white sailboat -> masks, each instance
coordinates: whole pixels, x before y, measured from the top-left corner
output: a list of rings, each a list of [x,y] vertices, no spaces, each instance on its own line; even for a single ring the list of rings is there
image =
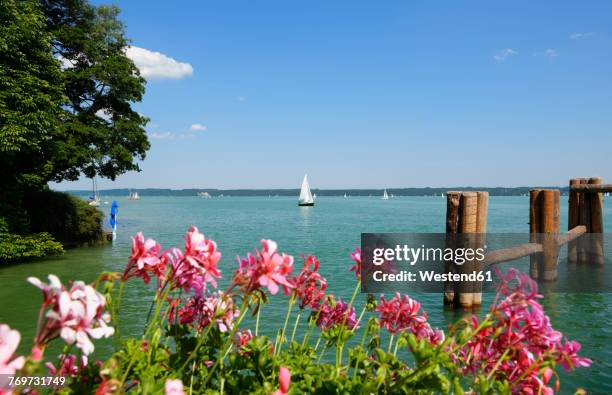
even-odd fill
[[[349,197],[347,195],[345,192],[344,197],[345,199]]]
[[[314,206],[314,201],[309,185],[307,177],[305,174],[302,184],[299,197],[298,205],[301,206]]]
[[[385,188],[383,195],[381,199],[384,200],[388,200],[389,198],[389,196],[386,189]]]
[[[97,181],[95,177],[95,175],[92,179],[92,185],[93,195],[88,201],[88,205],[96,207],[100,206],[100,201],[99,192],[97,186]]]
[[[139,196],[138,192],[131,192],[130,190],[129,195],[129,200],[140,200],[140,196]]]

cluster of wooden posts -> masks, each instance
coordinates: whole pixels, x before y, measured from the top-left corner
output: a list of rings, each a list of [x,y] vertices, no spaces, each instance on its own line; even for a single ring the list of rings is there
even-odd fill
[[[509,248],[487,252],[484,261],[467,262],[459,268],[452,262],[446,262],[446,270],[466,272],[479,271],[489,265],[516,260],[526,256],[530,256],[530,274],[532,278],[547,281],[557,280],[557,268],[560,247],[568,243],[568,263],[591,263],[600,265],[604,263],[603,222],[603,193],[612,191],[612,184],[602,184],[601,178],[588,178],[570,179],[568,222],[568,233],[560,234],[560,191],[556,189],[532,189],[530,193],[529,220],[530,242]],[[448,191],[447,198],[446,228],[447,243],[456,248],[457,239],[465,247],[476,248],[484,246],[486,241],[488,202],[488,192],[472,192]],[[444,304],[456,308],[469,308],[481,306],[482,300],[482,282],[450,282],[445,284],[444,293]],[[588,232],[590,237],[585,241],[577,238]]]

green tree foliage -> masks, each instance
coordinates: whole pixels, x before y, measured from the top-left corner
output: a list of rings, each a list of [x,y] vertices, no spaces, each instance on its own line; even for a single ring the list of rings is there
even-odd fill
[[[40,189],[49,181],[76,180],[82,172],[89,177],[96,175],[113,179],[126,171],[139,170],[137,161],[144,159],[146,151],[150,146],[144,129],[147,119],[132,108],[132,103],[140,101],[144,92],[145,81],[134,64],[125,54],[128,43],[124,35],[124,26],[117,18],[119,11],[116,7],[94,6],[83,0],[44,1],[40,2],[8,0],[0,0],[0,154],[0,163],[5,171],[1,175],[3,183],[30,189]]]
[[[101,6],[95,7],[84,0],[42,0],[42,6],[47,19],[48,30],[53,38],[53,53],[63,64],[62,74],[67,102],[65,108],[67,115],[62,125],[62,134],[53,146],[54,168],[53,181],[77,180],[81,172],[90,177],[98,175],[112,179],[126,171],[139,170],[136,160],[142,160],[150,146],[144,128],[148,119],[132,109],[131,103],[140,101],[144,93],[145,81],[134,64],[125,54],[128,43],[124,35],[124,26],[117,18],[119,11],[116,7]]]
[[[148,120],[131,107],[143,98],[145,82],[134,64],[125,54],[128,45],[123,25],[118,19],[118,7],[94,6],[85,0],[0,0],[0,169],[0,216],[3,220],[3,227],[14,233],[49,232],[66,244],[79,244],[98,241],[102,234],[101,213],[72,199],[48,193],[48,181],[77,180],[82,173],[91,178],[95,175],[112,179],[125,172],[139,169],[138,164],[150,146],[144,128]]]
[[[0,0],[0,169],[0,180],[3,187],[0,196],[12,196],[16,189],[27,187],[42,187],[53,175],[53,160],[49,155],[49,140],[58,133],[62,112],[61,108],[63,85],[58,61],[52,56],[50,36],[45,31],[45,19],[36,2],[28,1]]]

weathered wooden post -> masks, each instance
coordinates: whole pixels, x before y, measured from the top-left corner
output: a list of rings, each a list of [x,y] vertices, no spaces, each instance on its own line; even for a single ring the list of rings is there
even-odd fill
[[[489,193],[487,192],[477,192],[477,213],[476,238],[475,249],[479,248],[483,248],[486,243],[488,209]],[[480,306],[482,303],[482,292],[483,284],[480,280],[473,283],[473,306]],[[478,272],[483,269],[483,263],[475,259],[474,264],[474,270]]]
[[[459,212],[461,192],[455,191],[449,191],[447,194],[446,230],[447,238],[446,243],[446,247],[455,248],[455,238],[459,230],[458,226],[459,224]],[[455,296],[455,286],[453,282],[447,281],[444,285],[444,304],[451,306],[454,304]],[[455,266],[453,262],[447,261],[445,263],[445,272],[455,273]]]
[[[474,237],[477,230],[478,196],[476,192],[463,192],[461,196],[459,215],[459,223],[461,246],[463,248],[473,248],[474,242]],[[459,305],[463,308],[468,308],[472,307],[474,297],[473,293],[474,289],[474,282],[462,281],[458,283],[459,301]],[[467,260],[458,269],[460,273],[470,273],[475,269],[472,261]]]
[[[591,192],[584,198],[589,200],[590,218],[590,229],[588,229],[590,241],[588,257],[589,261],[597,265],[604,265],[603,225],[603,198],[601,193]],[[588,183],[594,185],[602,184],[602,181],[600,177],[589,178]]]
[[[539,204],[539,197],[541,190],[537,189],[533,190],[530,190],[530,204],[529,221],[530,243],[539,243],[538,236],[540,227]],[[535,253],[530,256],[530,276],[534,279],[539,279],[539,258]]]
[[[580,193],[579,202],[579,220],[580,224],[586,226],[587,229],[587,233],[590,233],[591,226],[590,225],[590,200],[586,193]],[[588,240],[582,238],[578,240],[578,250],[577,254],[579,263],[584,264],[588,262]],[[588,184],[589,179],[585,178],[580,178],[580,185]]]
[[[446,219],[447,247],[454,248],[478,248],[484,244],[484,232],[486,234],[488,202],[488,192],[470,192],[448,191],[447,196],[447,214]],[[444,288],[444,304],[459,307],[468,308],[482,304],[482,283],[474,282],[461,282],[457,283],[447,282]],[[477,265],[474,261],[470,260],[459,266],[452,262],[445,262],[445,272],[471,273],[475,270],[480,270],[481,265]]]
[[[536,241],[542,244],[543,253],[531,255],[530,268],[530,274],[535,278],[540,278],[546,281],[551,281],[557,279],[558,249],[558,244],[557,239],[560,229],[560,204],[559,206],[560,195],[559,190],[553,189],[535,189],[530,192],[530,231],[532,242],[535,235]]]
[[[568,212],[568,231],[572,229],[576,226],[580,225],[580,200],[582,196],[579,192],[574,192],[570,189],[574,185],[578,185],[582,182],[580,178],[576,178],[574,179],[570,179],[569,185],[570,187],[569,195]],[[578,263],[577,241],[571,241],[568,245],[568,263]]]

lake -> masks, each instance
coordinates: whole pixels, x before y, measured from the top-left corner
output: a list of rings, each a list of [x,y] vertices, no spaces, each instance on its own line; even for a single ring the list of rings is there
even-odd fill
[[[227,277],[235,271],[237,255],[243,256],[255,247],[259,248],[261,238],[277,240],[280,250],[297,257],[297,268],[301,267],[300,254],[315,254],[321,262],[321,272],[328,278],[330,292],[349,300],[355,285],[355,277],[348,270],[352,263],[348,255],[360,242],[360,232],[445,232],[446,199],[441,197],[398,197],[385,201],[377,197],[319,197],[315,207],[297,207],[297,198],[279,197],[229,197],[206,199],[195,197],[143,197],[138,201],[131,201],[124,197],[103,196],[102,201],[116,199],[120,204],[118,236],[114,243],[103,247],[73,249],[60,257],[19,265],[0,267],[0,321],[22,332],[22,352],[30,347],[41,297],[39,290],[26,282],[27,276],[36,276],[44,280],[49,273],[57,274],[65,284],[69,279],[93,281],[101,271],[122,271],[130,252],[130,236],[139,231],[155,239],[165,248],[182,244],[182,238],[190,224],[196,225],[208,238],[214,239],[223,255],[220,265],[222,273]],[[562,393],[571,393],[574,388],[581,386],[596,393],[612,393],[612,294],[550,294],[542,302],[555,328],[583,344],[582,355],[594,360],[592,367],[561,375]],[[492,233],[528,232],[529,197],[490,197],[488,231]],[[152,293],[152,289],[136,281],[129,282],[124,295],[120,326],[122,334],[140,335]],[[444,310],[440,294],[411,295],[421,302],[433,326],[445,327],[463,313]],[[264,332],[281,325],[284,318],[286,297],[277,295],[270,305],[264,307],[262,324]],[[567,229],[567,197],[561,196],[561,230]],[[605,229],[612,229],[612,205],[604,205]],[[103,345],[95,352],[106,353],[109,349]],[[100,207],[107,215],[111,205]],[[485,295],[485,302],[490,301],[490,295]]]

